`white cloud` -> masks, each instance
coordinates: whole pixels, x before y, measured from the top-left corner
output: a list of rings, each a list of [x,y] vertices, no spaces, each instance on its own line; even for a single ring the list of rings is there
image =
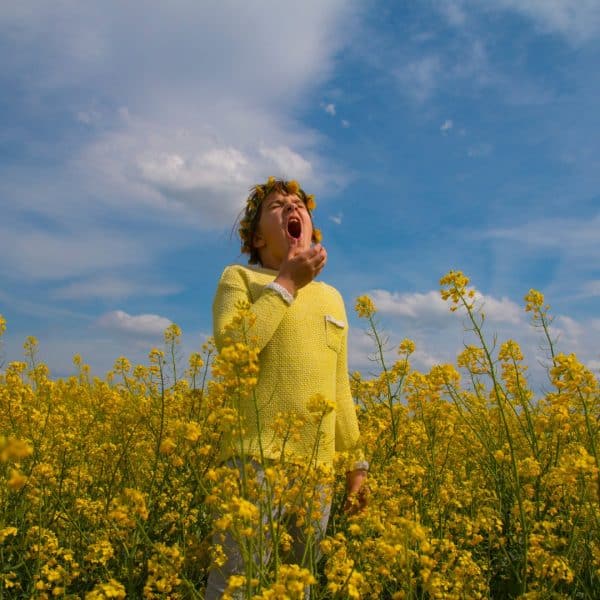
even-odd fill
[[[320,152],[321,135],[295,119],[294,112],[332,72],[335,54],[349,41],[357,6],[340,0],[309,0],[301,5],[284,5],[274,0],[243,6],[230,0],[211,4],[183,0],[176,9],[135,0],[124,5],[116,1],[80,3],[66,0],[51,8],[36,0],[26,0],[12,7],[3,4],[0,10],[0,32],[7,50],[0,57],[0,68],[22,88],[26,107],[43,105],[49,97],[56,106],[67,106],[75,120],[87,126],[85,136],[68,144],[68,159],[55,154],[55,142],[34,141],[35,153],[55,156],[49,169],[29,168],[11,169],[10,180],[3,178],[1,194],[14,207],[16,198],[31,213],[25,218],[16,208],[12,213],[22,231],[30,228],[31,216],[41,215],[68,230],[88,231],[99,218],[107,220],[162,220],[180,227],[223,228],[236,216],[250,185],[272,174],[295,177],[317,192],[345,184],[341,168]],[[123,256],[144,256],[149,264],[153,257],[138,226],[130,228],[129,250]],[[81,269],[67,269],[67,275],[85,274]],[[269,35],[248,35],[249,31],[269,31]],[[97,257],[93,262],[105,264],[110,259]],[[81,104],[72,97],[75,88]]]
[[[369,293],[378,309],[381,313],[396,316],[423,319],[429,319],[433,317],[448,316],[448,310],[446,304],[441,298],[439,292],[431,291],[424,293],[401,293],[380,289],[370,291]]]
[[[596,0],[501,0],[495,0],[496,8],[516,11],[529,18],[542,30],[559,33],[574,41],[582,41],[590,39],[600,31],[600,3]]]
[[[43,280],[49,280],[81,276],[95,270],[122,267],[132,267],[143,263],[147,260],[142,247],[126,237],[115,233],[108,235],[98,230],[79,232],[20,230],[16,228],[8,228],[3,230],[0,236],[0,254],[4,259],[0,265],[0,272],[12,277],[18,276]]]
[[[444,134],[453,128],[453,122],[450,118],[444,121],[444,122],[440,127],[440,129]]]
[[[102,275],[73,282],[55,289],[51,294],[53,298],[73,300],[86,299],[109,299],[113,300],[122,299],[138,296],[164,296],[178,293],[182,289],[177,286],[165,284],[154,284],[135,280],[131,278]]]
[[[215,148],[193,157],[185,158],[177,154],[166,154],[140,156],[136,162],[143,180],[163,188],[183,191],[206,188],[220,189],[226,186],[231,182],[243,182],[243,171],[249,162],[241,152],[234,148]]]
[[[348,120],[344,119],[342,119],[341,122],[342,127],[345,128],[349,128],[350,126],[350,122]]]
[[[329,216],[331,217],[328,218],[337,225],[341,225],[343,219],[343,215],[342,213],[338,213],[338,214]]]
[[[414,49],[406,48],[409,58],[401,65],[391,69],[392,75],[396,78],[401,93],[419,103],[423,103],[432,99],[440,90],[444,90],[451,86],[454,90],[460,84],[461,88],[467,90],[473,87],[478,88],[493,86],[506,85],[505,81],[500,81],[489,61],[488,55],[484,41],[473,35],[461,32],[457,42],[449,45],[441,52],[433,53],[423,56],[421,52],[415,54]]]
[[[96,123],[100,120],[101,116],[99,112],[93,109],[88,110],[84,110],[76,112],[76,120],[84,124],[89,125]]]
[[[378,373],[379,371],[374,361],[369,360],[369,356],[374,352],[373,342],[364,329],[360,328],[352,327],[349,329],[348,344],[348,362],[350,371],[358,370],[364,373]]]
[[[387,290],[377,289],[369,292],[379,311],[383,314],[411,319],[413,322],[435,324],[439,326],[442,322],[446,322],[448,326],[456,320],[454,314],[449,312],[448,305],[442,298],[438,291],[431,291],[424,293],[405,293],[391,292]],[[514,324],[522,323],[522,310],[518,305],[507,298],[499,299],[476,292],[475,299],[477,305],[482,307],[483,312],[488,320],[499,323],[504,322]]]
[[[175,10],[159,3],[149,5],[141,0],[133,0],[124,5],[116,0],[81,4],[75,0],[66,0],[52,7],[38,0],[22,0],[18,9],[2,4],[0,11],[0,26],[5,27],[13,43],[22,42],[22,54],[4,62],[16,71],[26,63],[32,63],[39,77],[35,82],[36,86],[56,87],[79,83],[110,91],[120,90],[148,105],[157,102],[166,111],[176,107],[164,105],[162,93],[168,93],[174,100],[183,89],[188,97],[197,95],[197,101],[210,104],[221,91],[236,92],[239,99],[263,97],[263,102],[295,99],[311,78],[322,79],[331,69],[334,54],[347,37],[346,28],[350,28],[354,8],[341,0],[308,0],[301,5],[285,4],[272,0],[245,5],[229,0],[211,4],[182,0]],[[247,35],[259,31],[268,31],[270,35]],[[159,97],[146,94],[153,88]],[[45,52],[41,57],[37,52],[41,45]],[[160,75],[164,82],[157,90]]]
[[[396,346],[404,338],[412,339],[416,345],[416,351],[411,359],[414,366],[421,370],[428,370],[433,364],[454,363],[458,354],[466,344],[479,343],[463,310],[451,314],[448,303],[441,300],[439,292],[433,290],[425,293],[400,293],[379,289],[368,292],[378,309],[376,316],[382,336],[387,340],[385,358],[389,365],[397,358]],[[541,349],[545,343],[542,333],[530,325],[528,314],[514,301],[505,297],[500,298],[477,292],[474,300],[485,316],[483,332],[489,348],[497,351],[500,343],[508,339],[517,340],[524,353],[529,377],[535,390],[541,390],[548,380],[543,364],[548,364],[546,351]],[[575,352],[580,360],[589,366],[600,358],[596,341],[600,333],[600,318],[577,319],[564,315],[557,315],[551,327],[551,335],[556,340],[555,351],[568,353]],[[379,370],[366,359],[367,355],[375,350],[374,342],[363,331],[352,334],[348,343],[355,346],[350,348],[349,360],[352,369],[375,373]]]
[[[131,315],[121,310],[117,310],[106,313],[97,320],[97,325],[104,328],[131,334],[146,336],[156,336],[161,335],[164,331],[172,322],[167,318],[152,314]]]
[[[320,160],[312,151],[300,152],[293,149],[293,145],[306,146],[311,136],[285,134],[276,128],[265,115],[252,111],[245,114],[242,110],[235,118],[248,121],[235,146],[221,143],[218,131],[198,133],[163,126],[141,117],[129,116],[118,132],[110,132],[98,138],[84,150],[75,165],[86,177],[88,188],[105,190],[99,200],[104,208],[147,218],[153,216],[180,226],[213,229],[228,225],[239,211],[250,185],[271,175],[293,177],[301,180],[304,186],[321,189],[328,178],[332,183],[340,172],[333,164],[328,175],[323,176],[321,168],[314,170],[312,160]],[[269,143],[269,139],[280,135],[282,139],[289,138],[290,144]],[[260,144],[253,138],[264,125],[265,133]],[[125,206],[121,200],[123,194],[128,199]]]
[[[418,340],[415,351],[411,356],[410,361],[413,368],[423,371],[428,371],[433,365],[448,362],[448,358],[444,356],[444,351],[439,352],[436,347],[424,342],[422,336],[413,331],[400,331],[396,329],[390,330],[386,328],[380,331],[384,344],[384,359],[387,367],[391,366],[398,359],[397,346],[399,342],[407,337]],[[349,349],[349,369],[353,371],[358,370],[366,376],[375,376],[381,372],[381,366],[379,353],[376,343],[368,334],[366,329],[360,328],[351,328],[348,341]],[[424,346],[429,346],[429,350],[424,349]]]
[[[443,75],[442,70],[442,62],[439,56],[433,55],[415,59],[396,69],[394,72],[403,93],[418,102],[423,102],[431,96],[439,85]]]
[[[331,116],[335,116],[336,114],[336,109],[335,104],[331,103],[327,103],[322,105],[325,112]]]
[[[7,289],[13,313],[33,315],[31,327],[54,330],[45,341],[51,357],[60,352],[63,372],[67,371],[71,353],[81,348],[92,364],[103,364],[122,353],[123,337],[129,331],[128,348],[146,331],[157,335],[170,322],[163,317],[122,311],[103,316],[101,326],[81,332],[93,317],[83,314],[71,319],[61,300],[93,298],[120,299],[146,293],[164,295],[176,289],[157,280],[168,267],[164,257],[187,246],[198,251],[197,229],[229,231],[250,186],[272,174],[299,178],[305,188],[316,193],[343,188],[349,176],[325,150],[324,137],[297,117],[312,102],[334,70],[337,53],[351,42],[360,3],[341,0],[308,0],[300,5],[268,0],[244,5],[232,0],[211,3],[182,0],[174,6],[156,2],[105,0],[63,0],[51,6],[41,0],[23,0],[16,3],[0,3],[0,72],[8,87],[9,116],[18,137],[19,156],[0,169],[0,257],[0,288]]]
[[[474,0],[445,0],[436,4],[437,9],[450,24],[456,27],[464,27],[467,21],[467,15],[472,15],[477,11],[509,11],[517,13],[527,18],[543,31],[557,33],[574,42],[586,41],[593,38],[600,29],[600,4],[595,0],[492,0],[484,3]]]
[[[524,315],[523,308],[511,300],[505,297],[498,299],[492,296],[480,294],[478,291],[475,296],[476,301],[481,308],[486,318],[495,323],[507,323],[516,325],[520,325],[524,323]]]
[[[569,260],[571,269],[581,265],[583,260],[596,266],[600,261],[600,213],[588,218],[543,218],[535,221],[531,221],[511,228],[492,229],[482,235],[486,237],[504,240],[513,244],[517,244],[541,251],[555,249],[563,257]]]
[[[443,0],[437,4],[438,8],[450,24],[457,27],[465,24],[467,16],[464,6],[464,2],[457,0]]]
[[[313,171],[310,161],[306,159],[286,145],[280,145],[273,147],[262,146],[260,149],[260,155],[265,158],[270,160],[274,167],[278,169],[281,174],[304,180],[311,178]]]

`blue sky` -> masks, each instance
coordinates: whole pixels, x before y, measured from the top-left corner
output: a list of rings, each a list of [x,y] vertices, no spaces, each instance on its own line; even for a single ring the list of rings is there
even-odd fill
[[[58,376],[71,373],[71,357],[77,351],[101,374],[122,354],[141,362],[170,321],[183,327],[185,352],[198,348],[211,329],[210,305],[218,277],[226,264],[244,261],[231,229],[250,185],[272,174],[297,179],[318,198],[315,216],[330,257],[323,279],[341,289],[351,320],[351,367],[369,371],[369,344],[351,310],[356,295],[372,293],[392,346],[407,336],[417,341],[416,366],[451,360],[469,339],[458,316],[448,314],[438,295],[438,279],[451,268],[465,271],[482,294],[489,333],[520,341],[535,372],[540,339],[519,307],[531,286],[544,292],[553,309],[559,350],[574,351],[592,368],[600,369],[600,110],[600,4],[595,0],[489,0],[447,0],[404,3],[328,1],[302,2],[74,2],[46,3],[25,0],[0,7],[0,312],[9,320],[2,353],[9,360],[20,358],[23,339],[32,334],[40,340],[41,356]]]

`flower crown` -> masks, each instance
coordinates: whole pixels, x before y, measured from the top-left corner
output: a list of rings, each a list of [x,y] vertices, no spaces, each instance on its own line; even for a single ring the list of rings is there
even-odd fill
[[[304,202],[312,221],[312,212],[316,207],[314,195],[305,193],[296,180],[287,181],[270,176],[266,183],[258,184],[251,188],[250,193],[247,198],[243,216],[240,220],[238,232],[241,240],[241,252],[250,255],[249,263],[254,264],[259,262],[258,254],[252,243],[253,237],[257,227],[260,216],[259,209],[263,200],[275,191],[296,195]],[[323,238],[319,229],[313,228],[312,242],[317,243]]]

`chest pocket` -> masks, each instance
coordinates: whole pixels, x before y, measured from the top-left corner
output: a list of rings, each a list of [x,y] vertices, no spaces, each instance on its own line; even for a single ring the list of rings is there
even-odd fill
[[[345,322],[337,319],[330,315],[325,315],[325,325],[326,343],[328,347],[338,353],[339,353],[341,346],[344,330],[346,326]]]

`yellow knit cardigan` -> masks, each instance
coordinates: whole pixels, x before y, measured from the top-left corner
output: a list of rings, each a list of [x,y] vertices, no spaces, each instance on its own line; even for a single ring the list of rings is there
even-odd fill
[[[248,301],[255,320],[250,335],[258,340],[260,369],[255,394],[256,402],[249,400],[239,407],[244,423],[244,433],[224,440],[221,457],[225,459],[242,452],[246,455],[260,458],[260,441],[264,458],[277,459],[281,456],[282,440],[274,423],[284,415],[292,422],[299,415],[302,425],[291,431],[285,443],[286,454],[303,463],[331,465],[336,451],[350,451],[354,459],[358,457],[359,432],[355,408],[350,391],[347,367],[347,344],[348,324],[342,297],[336,289],[324,283],[313,281],[299,290],[293,302],[289,305],[278,291],[264,287],[275,279],[277,272],[266,268],[232,265],[225,269],[219,282],[213,304],[214,339],[219,352],[224,344],[225,328],[237,313],[236,304],[241,300]],[[309,399],[319,393],[335,404],[335,409],[324,416],[321,422],[309,409]]]

